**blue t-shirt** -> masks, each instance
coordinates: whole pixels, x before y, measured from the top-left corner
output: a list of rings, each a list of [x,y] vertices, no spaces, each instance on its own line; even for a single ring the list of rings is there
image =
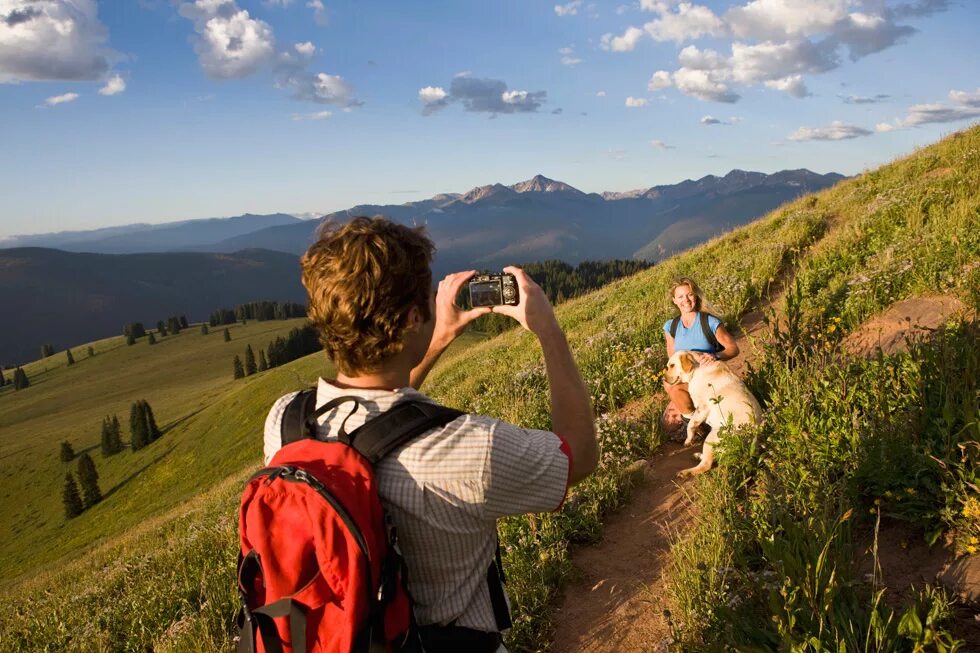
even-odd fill
[[[715,353],[716,349],[711,344],[705,335],[701,327],[700,314],[696,314],[695,319],[690,327],[685,327],[682,320],[678,323],[676,334],[674,338],[674,351],[697,351],[711,353]],[[716,333],[721,323],[720,319],[708,313],[708,324],[712,333]],[[669,336],[671,324],[674,318],[666,320],[663,329]]]

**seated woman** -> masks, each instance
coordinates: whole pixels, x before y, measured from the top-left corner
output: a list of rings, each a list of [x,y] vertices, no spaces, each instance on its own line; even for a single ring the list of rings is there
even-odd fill
[[[733,337],[725,328],[720,319],[706,311],[704,296],[696,282],[686,276],[675,280],[669,290],[669,298],[678,309],[680,315],[666,321],[663,327],[666,341],[666,351],[668,358],[676,351],[693,351],[701,364],[716,360],[727,361],[738,355],[739,349]],[[664,388],[670,399],[670,403],[664,413],[664,426],[670,430],[681,428],[693,412],[694,406],[685,383],[672,385],[664,383]]]

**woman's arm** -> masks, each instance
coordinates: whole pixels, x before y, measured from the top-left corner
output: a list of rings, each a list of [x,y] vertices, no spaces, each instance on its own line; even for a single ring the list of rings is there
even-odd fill
[[[718,342],[725,348],[714,355],[719,360],[724,361],[731,360],[739,354],[739,349],[733,336],[725,329],[724,325],[719,325],[716,330],[715,334]]]

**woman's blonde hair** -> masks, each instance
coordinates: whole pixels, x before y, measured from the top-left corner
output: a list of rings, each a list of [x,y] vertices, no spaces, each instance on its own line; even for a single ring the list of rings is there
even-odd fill
[[[675,278],[671,283],[667,295],[668,301],[673,304],[674,293],[677,288],[683,286],[688,286],[696,297],[695,304],[695,310],[698,311],[712,312],[702,290],[694,280],[687,276]]]

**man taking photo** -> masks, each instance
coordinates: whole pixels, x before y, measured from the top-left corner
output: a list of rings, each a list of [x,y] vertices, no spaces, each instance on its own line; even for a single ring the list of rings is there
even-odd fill
[[[509,626],[508,604],[495,568],[497,549],[496,520],[504,516],[555,510],[561,506],[569,486],[587,477],[598,463],[596,433],[589,395],[549,301],[540,287],[518,267],[504,268],[517,279],[519,304],[461,310],[454,301],[475,270],[449,274],[432,294],[431,262],[435,247],[421,228],[412,228],[381,218],[358,217],[344,225],[327,224],[301,261],[302,281],[309,294],[309,317],[319,331],[327,354],[336,367],[336,379],[318,379],[315,402],[318,408],[337,398],[355,396],[360,406],[350,415],[349,405],[328,411],[317,420],[317,438],[327,440],[352,430],[406,400],[432,402],[418,390],[438,358],[475,318],[492,311],[510,316],[536,336],[542,349],[550,387],[552,432],[528,429],[485,416],[465,413],[441,427],[429,430],[383,458],[376,467],[379,498],[397,529],[399,545],[407,568],[407,585],[425,652],[466,651],[474,653],[504,651],[500,632]],[[296,392],[278,399],[267,416],[264,439],[267,464],[279,448],[283,412]]]

